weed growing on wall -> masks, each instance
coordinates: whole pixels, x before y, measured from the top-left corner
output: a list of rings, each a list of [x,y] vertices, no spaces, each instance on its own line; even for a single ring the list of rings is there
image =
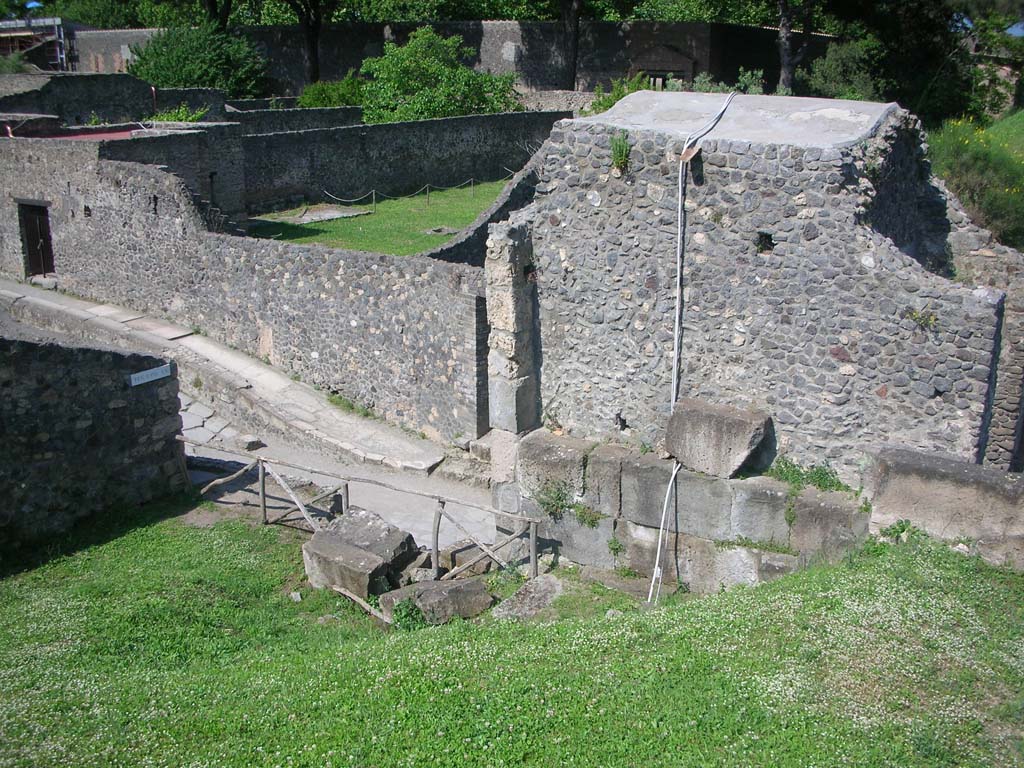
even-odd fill
[[[628,134],[625,130],[612,136],[610,144],[612,156],[612,166],[617,170],[623,173],[628,170],[629,164],[630,151],[631,147],[628,138]]]
[[[190,109],[187,104],[183,103],[174,108],[158,112],[152,115],[148,120],[154,122],[198,122],[202,120],[209,111],[209,107],[200,107],[194,110]]]
[[[545,513],[555,521],[561,520],[565,513],[572,505],[572,493],[567,482],[559,480],[546,480],[534,494],[535,499]]]
[[[597,528],[601,520],[604,516],[585,505],[579,502],[575,502],[571,507],[577,521],[581,526],[589,528]]]
[[[938,325],[938,318],[935,313],[927,309],[906,308],[901,315],[904,318],[911,320],[923,330],[935,330]]]
[[[338,393],[329,393],[327,397],[328,401],[333,405],[343,411],[357,415],[364,418],[373,419],[379,418],[371,409],[357,403]]]

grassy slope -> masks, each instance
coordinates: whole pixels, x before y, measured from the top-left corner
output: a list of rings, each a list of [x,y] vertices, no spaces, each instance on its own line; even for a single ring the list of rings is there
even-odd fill
[[[960,119],[947,121],[939,130],[929,135],[930,154],[935,172],[946,181],[962,202],[974,221],[991,230],[998,240],[1004,244],[1019,249],[1024,248],[1024,110],[983,127],[968,120]]]
[[[382,636],[342,600],[303,590],[304,601],[292,604],[285,593],[302,577],[297,540],[276,529],[254,528],[239,520],[200,530],[152,516],[142,526],[0,581],[0,766],[188,765],[499,766],[809,766],[813,765],[978,766],[1023,764],[1019,740],[1024,716],[1024,577],[994,570],[928,542],[875,547],[842,565],[805,572],[753,590],[739,590],[650,611],[543,626],[460,625]],[[338,622],[317,623],[323,614],[337,615]]]
[[[378,201],[376,213],[351,218],[301,225],[261,222],[252,229],[253,236],[274,238],[299,243],[319,243],[344,248],[403,256],[417,253],[440,246],[452,239],[451,234],[431,234],[428,230],[439,227],[462,230],[472,224],[476,217],[495,201],[507,182],[500,181],[476,184],[474,189],[467,187],[440,192],[431,192],[428,206],[426,194],[404,199]]]

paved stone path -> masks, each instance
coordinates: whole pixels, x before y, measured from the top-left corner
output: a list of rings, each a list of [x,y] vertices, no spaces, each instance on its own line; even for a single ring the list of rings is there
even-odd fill
[[[100,304],[10,281],[0,279],[0,304],[19,322],[63,333],[74,339],[149,352],[173,359],[179,364],[179,383],[187,390],[194,375],[206,382],[204,393],[217,385],[218,411],[233,419],[259,423],[292,441],[328,455],[426,474],[445,458],[440,446],[406,433],[396,427],[339,410],[328,402],[326,395],[245,354],[161,319],[115,305]],[[202,406],[194,410],[189,402],[184,414],[186,437],[204,443],[227,426],[204,412]]]

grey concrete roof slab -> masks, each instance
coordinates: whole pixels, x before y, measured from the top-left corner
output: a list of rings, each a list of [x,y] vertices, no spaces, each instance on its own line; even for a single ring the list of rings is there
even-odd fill
[[[899,106],[894,104],[813,98],[754,95],[737,95],[720,121],[707,138],[771,144],[828,148],[849,146],[871,137],[883,119]],[[605,113],[569,121],[580,126],[598,124],[626,130],[652,131],[683,139],[702,128],[721,108],[727,96],[723,94],[641,91],[627,96]]]

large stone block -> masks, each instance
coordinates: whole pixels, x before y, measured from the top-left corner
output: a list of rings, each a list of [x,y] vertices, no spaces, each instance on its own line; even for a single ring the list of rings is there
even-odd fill
[[[754,477],[748,479],[728,481],[732,493],[731,528],[730,539],[743,538],[758,542],[773,542],[784,545],[788,544],[790,531],[786,515],[789,499],[789,485],[767,477]]]
[[[572,498],[580,498],[584,490],[586,464],[590,453],[596,446],[595,442],[564,436],[557,436],[546,430],[534,430],[520,441],[517,460],[517,480],[524,497],[535,498],[538,492],[547,484],[564,484]]]
[[[866,539],[868,532],[869,514],[861,509],[861,502],[850,494],[838,492],[825,492],[814,489],[805,489],[794,501],[793,511],[794,519],[790,531],[789,545],[805,559],[822,559],[833,561],[859,546]]]
[[[774,432],[771,419],[765,412],[740,409],[696,399],[681,399],[675,405],[666,430],[666,448],[685,468],[719,477],[733,477],[742,467],[754,471],[768,467],[774,457]]]
[[[350,544],[337,535],[321,530],[302,546],[302,550],[306,573],[311,585],[316,588],[340,586],[365,599],[372,594],[381,594],[390,589],[389,574],[389,563],[378,555]]]
[[[540,424],[540,408],[537,379],[533,376],[525,376],[513,379],[491,376],[488,380],[488,402],[490,423],[493,427],[519,434],[535,428]]]
[[[545,551],[550,550],[557,551],[559,555],[575,563],[603,568],[613,568],[616,564],[609,547],[609,541],[615,536],[615,520],[610,517],[600,517],[594,526],[587,525],[579,520],[573,511],[569,511],[558,520],[549,519],[540,527],[540,534],[544,540],[542,544]]]
[[[600,445],[588,455],[585,474],[585,489],[583,495],[583,503],[598,513],[610,517],[617,517],[621,509],[621,477],[623,460],[631,456],[630,452],[620,446]]]
[[[325,530],[351,545],[371,552],[381,558],[395,571],[399,571],[415,558],[419,551],[411,534],[389,524],[373,512],[357,507],[350,507],[347,513],[336,518],[329,523]]]
[[[886,448],[876,452],[864,479],[864,486],[872,501],[871,529],[877,531],[901,519],[906,519],[932,535],[948,539],[964,538],[987,542],[993,554],[1001,549],[997,542],[1024,537],[1024,481],[1022,475],[1003,472],[946,456],[894,448]],[[995,554],[990,560],[998,562],[1000,557]]]
[[[670,530],[711,539],[727,539],[731,537],[730,523],[732,496],[729,486],[725,481],[681,470],[676,475],[674,490],[669,500],[666,524]],[[651,455],[623,459],[621,481],[621,517],[635,523],[655,528],[660,527],[666,492],[671,479],[674,463]]]
[[[493,599],[480,577],[465,579],[455,579],[448,581],[433,581],[419,582],[388,593],[381,596],[379,603],[382,613],[389,619],[393,618],[395,606],[401,601],[410,600],[421,610],[427,622],[431,624],[443,624],[455,617],[472,618],[486,610],[493,604]]]
[[[723,543],[684,534],[666,533],[663,539],[660,565],[662,569],[664,589],[670,589],[677,583],[681,583],[694,593],[703,594],[716,592],[726,587],[742,584],[752,585],[772,580],[797,569],[800,560],[796,556]],[[658,548],[658,529],[621,521],[616,534],[626,549],[620,560],[648,578],[653,574]]]

